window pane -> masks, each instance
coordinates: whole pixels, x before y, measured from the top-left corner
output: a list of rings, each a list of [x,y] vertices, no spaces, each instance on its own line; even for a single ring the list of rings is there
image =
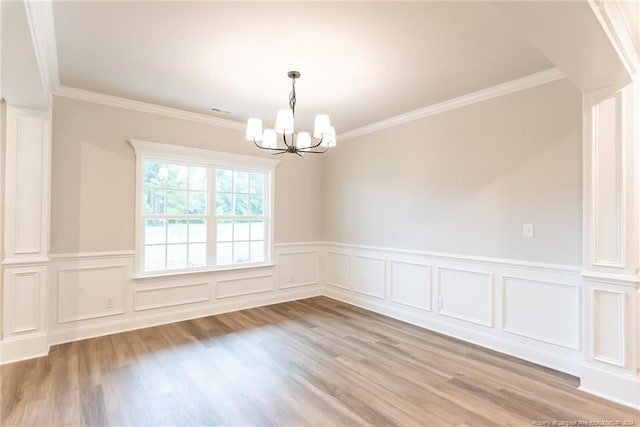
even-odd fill
[[[198,243],[196,244],[189,244],[188,252],[189,267],[199,267],[206,266],[206,243]]]
[[[181,219],[169,219],[168,224],[167,237],[168,243],[187,243],[187,220]]]
[[[217,225],[217,241],[221,242],[222,241],[233,241],[233,220],[218,220]]]
[[[252,219],[250,228],[251,236],[251,240],[264,240],[264,221],[262,220],[253,220]]]
[[[216,215],[232,215],[232,194],[228,193],[217,193],[216,196]]]
[[[188,213],[198,215],[205,215],[207,212],[207,201],[206,192],[196,191],[190,191],[188,197]]]
[[[250,175],[250,193],[255,194],[263,194],[264,192],[264,174],[252,173]]]
[[[157,245],[155,246],[145,246],[145,252],[144,256],[145,262],[145,271],[165,270],[165,245]]]
[[[233,243],[217,243],[217,265],[227,265],[232,263],[232,257]]]
[[[189,243],[198,243],[207,241],[207,227],[206,220],[202,219],[196,219],[192,220],[189,220],[189,232],[188,239]]]
[[[234,207],[234,215],[247,215],[249,212],[249,195],[234,195],[235,200]]]
[[[177,165],[167,164],[168,172],[167,187],[177,189],[187,189],[188,177],[188,167],[183,165]]]
[[[207,191],[207,168],[201,167],[189,166],[189,190],[200,190]]]
[[[167,190],[167,210],[166,208],[168,214],[187,214],[187,191],[183,191]]]
[[[178,244],[176,245],[167,245],[167,269],[178,269],[187,267],[187,244]]]
[[[235,242],[233,249],[233,263],[240,263],[247,262],[250,260],[249,253],[249,242]]]
[[[240,171],[234,171],[234,192],[239,193],[249,193],[249,173]]]
[[[253,262],[260,262],[264,261],[264,241],[252,241],[250,245],[250,261]]]
[[[145,219],[145,244],[162,244],[166,243],[166,227],[164,219]]]
[[[164,189],[160,189],[160,190],[145,188],[144,193],[144,204],[145,202],[144,213],[147,214],[165,214],[165,193]]]
[[[263,215],[264,209],[264,197],[262,196],[256,196],[252,195],[250,196],[249,197],[249,214],[252,215]]]
[[[216,190],[224,192],[232,192],[232,171],[228,170],[220,169],[216,169]]]
[[[233,239],[234,241],[249,240],[249,220],[235,220],[234,223],[234,230]]]
[[[144,181],[145,187],[164,188],[168,173],[167,167],[164,163],[149,161],[144,161]]]

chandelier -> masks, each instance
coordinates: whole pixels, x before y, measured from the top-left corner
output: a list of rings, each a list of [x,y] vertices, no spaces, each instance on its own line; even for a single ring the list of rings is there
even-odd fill
[[[297,71],[289,71],[287,75],[292,79],[292,90],[289,96],[289,109],[282,109],[277,112],[275,129],[263,129],[262,120],[257,118],[249,118],[247,123],[246,140],[253,141],[257,148],[267,150],[274,155],[290,153],[301,156],[305,153],[323,153],[336,145],[336,136],[334,127],[330,123],[329,116],[324,114],[316,115],[314,123],[313,141],[309,132],[300,132],[294,137],[294,120],[296,101],[295,81],[302,75]],[[282,136],[284,147],[278,147],[278,134]]]

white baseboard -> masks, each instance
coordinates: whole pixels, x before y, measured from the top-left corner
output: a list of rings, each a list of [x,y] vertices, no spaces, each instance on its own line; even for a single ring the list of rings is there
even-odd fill
[[[0,364],[6,364],[48,355],[49,350],[48,337],[47,333],[39,333],[21,337],[12,337],[0,341]]]
[[[582,366],[581,379],[581,383],[579,389],[588,393],[640,410],[640,378],[637,376],[618,374],[603,370],[591,365],[586,364]]]
[[[418,314],[410,310],[399,307],[387,301],[374,301],[366,297],[351,293],[333,289],[325,289],[325,295],[331,298],[391,317],[417,326],[512,356],[576,376],[580,374],[581,359],[566,357],[560,354],[512,341],[505,338],[481,332],[468,328],[463,328],[445,321]]]

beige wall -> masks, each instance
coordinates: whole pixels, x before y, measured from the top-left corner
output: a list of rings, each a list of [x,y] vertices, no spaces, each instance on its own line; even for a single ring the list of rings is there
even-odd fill
[[[342,142],[325,158],[324,240],[348,243],[577,265],[581,265],[582,195],[582,172],[581,93],[566,80],[556,82],[447,112]],[[522,223],[534,223],[535,239],[523,239]]]
[[[123,250],[134,250],[135,180],[135,155],[127,139],[137,139],[252,155],[264,155],[244,139],[243,131],[224,128],[55,96],[53,111],[52,196],[51,253],[62,253]],[[276,169],[275,212],[275,242],[317,241],[322,239],[321,203],[322,195],[322,171],[321,158],[284,156]]]

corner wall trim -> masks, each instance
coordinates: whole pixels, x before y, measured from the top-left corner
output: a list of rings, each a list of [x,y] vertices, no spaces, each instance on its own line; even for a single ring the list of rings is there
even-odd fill
[[[402,124],[462,107],[505,95],[562,79],[566,77],[562,71],[557,68],[552,68],[517,79],[506,82],[464,95],[408,112],[373,123],[339,134],[338,138],[343,141]]]

